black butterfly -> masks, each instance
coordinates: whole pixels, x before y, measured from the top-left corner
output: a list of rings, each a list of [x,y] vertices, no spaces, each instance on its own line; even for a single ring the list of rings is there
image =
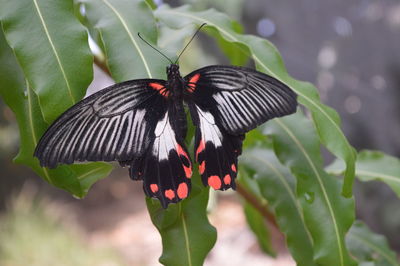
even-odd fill
[[[135,180],[143,180],[143,187],[147,196],[158,198],[164,208],[187,197],[191,189],[192,162],[184,142],[187,126],[184,103],[188,106],[193,122],[196,127],[194,157],[198,164],[203,184],[210,186],[217,190],[235,189],[235,179],[237,175],[237,163],[245,133],[270,119],[294,113],[297,107],[296,94],[286,85],[274,78],[251,69],[242,67],[217,65],[209,66],[196,70],[182,78],[177,64],[173,63],[167,67],[168,80],[142,79],[123,82],[106,88],[84,99],[66,111],[51,125],[38,144],[33,155],[40,159],[41,166],[53,168],[60,163],[71,164],[77,161],[117,161],[123,166],[129,166],[130,177]]]

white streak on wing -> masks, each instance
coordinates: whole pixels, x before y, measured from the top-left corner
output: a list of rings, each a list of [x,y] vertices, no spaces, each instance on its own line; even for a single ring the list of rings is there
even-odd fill
[[[121,150],[118,151],[118,156],[120,156],[123,154],[124,154],[125,149],[127,149],[127,152],[125,152],[126,155],[129,151],[130,153],[131,147],[126,146],[126,143],[130,137],[131,133],[131,128],[133,115],[133,111],[132,110],[126,113],[125,113],[122,119],[121,126],[121,131],[123,126],[126,120],[128,122],[126,130],[126,132],[123,132],[124,136],[124,140],[123,138],[120,148],[121,146]],[[119,134],[121,134],[120,132]]]
[[[155,131],[155,136],[158,137],[163,133],[166,125],[168,121],[168,111],[163,118],[157,123]]]
[[[120,126],[120,122],[121,118],[122,117],[118,116],[114,118],[115,121],[112,121],[112,131],[110,139],[107,140],[107,142],[105,150],[106,154],[113,153],[115,153],[115,145],[118,141],[120,137],[120,134],[116,132],[119,131]]]
[[[174,132],[172,129],[167,112],[163,118],[158,122],[156,126],[155,133],[156,138],[154,142],[153,149],[153,154],[157,159],[158,157],[158,161],[164,160],[168,160],[168,157],[171,150],[175,150],[177,145],[176,141],[176,137]]]
[[[224,117],[230,120],[230,125],[233,127],[238,128],[239,124],[237,123],[239,123],[236,118],[236,116],[232,111],[228,104],[224,104],[227,100],[223,94],[222,93],[218,93],[212,96],[216,100],[220,107],[221,108],[224,110],[227,115],[224,115]],[[228,114],[229,112],[229,116]]]
[[[222,146],[222,134],[220,130],[216,124],[214,118],[211,113],[202,110],[198,107],[196,107],[199,114],[200,127],[202,135],[202,139],[205,143],[210,142],[216,147],[218,147]]]
[[[138,109],[136,112],[132,126],[131,134],[129,138],[128,146],[134,148],[132,149],[136,152],[134,153],[139,153],[142,146],[140,142],[141,134],[141,126],[143,123],[144,116],[145,114],[145,110],[143,109]]]

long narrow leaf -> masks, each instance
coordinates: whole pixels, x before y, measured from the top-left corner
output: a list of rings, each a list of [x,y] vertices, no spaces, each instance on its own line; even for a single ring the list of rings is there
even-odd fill
[[[165,265],[188,265],[190,266],[203,265],[205,258],[215,243],[216,239],[216,229],[209,223],[206,210],[207,206],[209,190],[204,188],[200,181],[200,176],[196,173],[192,178],[192,190],[190,196],[180,203],[170,205],[167,210],[162,209],[161,205],[157,200],[147,199],[147,204],[153,224],[157,227],[162,237],[163,248],[163,252],[160,258],[160,262]]]
[[[66,190],[78,197],[83,197],[94,182],[108,175],[112,167],[104,163],[98,163],[70,166],[63,166],[50,170],[39,166],[38,160],[33,158],[33,152],[38,140],[48,126],[48,124],[43,119],[36,95],[25,80],[21,69],[18,64],[11,49],[7,46],[2,32],[0,30],[0,95],[15,114],[16,116],[20,132],[20,149],[15,161],[18,163],[24,164],[30,167],[48,182],[56,186]]]
[[[356,168],[356,175],[360,180],[365,182],[374,180],[378,180],[385,183],[392,188],[399,198],[400,196],[400,159],[377,151],[364,150],[359,153],[357,157]],[[336,174],[342,174],[345,167],[341,161],[337,160],[327,168],[327,171]]]
[[[313,239],[314,249],[314,257],[317,264],[328,265],[354,265],[347,251],[344,239],[345,235],[354,221],[354,203],[353,199],[344,198],[340,193],[341,181],[329,175],[323,170],[323,166],[319,144],[317,137],[311,122],[299,113],[292,116],[274,120],[265,126],[265,133],[273,138],[275,152],[280,160],[288,166],[297,179],[297,193],[303,209],[305,221]]]
[[[374,262],[378,266],[385,266],[389,265],[394,266],[399,266],[400,263],[396,257],[396,254],[390,248],[385,237],[374,233],[370,231],[366,225],[359,221],[356,221],[350,230],[346,238],[346,241],[350,251],[354,257],[356,257],[359,262],[366,262],[364,261]]]
[[[169,62],[145,43],[138,37],[138,32],[149,42],[157,44],[157,33],[156,22],[148,5],[145,1],[136,0],[132,1],[116,0],[86,0],[81,2],[83,2],[88,20],[91,25],[98,30],[101,37],[106,54],[107,63],[111,73],[115,81],[119,82],[132,79],[149,78],[161,78],[165,77],[165,70]]]
[[[301,204],[297,197],[295,188],[296,184],[295,178],[291,175],[288,169],[279,162],[273,152],[266,148],[253,148],[244,151],[240,161],[240,166],[249,174],[254,175],[254,180],[258,183],[261,194],[268,202],[273,209],[280,229],[285,235],[287,244],[290,251],[299,266],[310,266],[315,265],[313,258],[313,240],[307,228],[305,221]]]
[[[46,121],[51,122],[70,106],[82,98],[85,94],[86,89],[92,80],[93,73],[92,66],[93,59],[88,44],[88,37],[86,31],[74,15],[72,0],[61,1],[45,0],[24,0],[14,1],[0,0],[0,17],[7,41],[12,48],[24,73],[26,78],[38,97],[41,110]]]
[[[343,194],[349,198],[352,194],[352,186],[355,170],[354,166],[356,157],[354,150],[348,142],[340,128],[340,121],[339,117],[335,111],[321,103],[316,88],[308,83],[302,82],[295,80],[289,76],[285,68],[281,57],[275,47],[268,41],[254,36],[238,34],[235,30],[235,24],[225,15],[214,10],[210,10],[199,12],[193,11],[190,7],[186,6],[175,8],[170,8],[165,5],[154,13],[164,22],[172,27],[183,27],[188,24],[196,24],[207,23],[207,25],[217,31],[228,42],[236,44],[240,53],[245,49],[252,57],[256,64],[258,70],[265,72],[288,84],[299,96],[299,101],[310,110],[313,116],[314,123],[322,143],[334,154],[346,162],[345,181],[343,188]]]

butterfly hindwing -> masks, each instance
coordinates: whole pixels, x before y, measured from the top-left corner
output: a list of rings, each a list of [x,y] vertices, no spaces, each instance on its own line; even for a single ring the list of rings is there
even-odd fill
[[[138,162],[130,169],[137,173],[131,173],[131,176],[136,176],[139,174],[144,176],[143,187],[147,196],[159,198],[162,205],[165,209],[169,203],[175,203],[187,197],[190,191],[191,185],[190,180],[192,173],[192,164],[183,140],[178,133],[178,129],[173,126],[173,120],[176,119],[172,114],[171,110],[168,110],[162,118],[157,123],[155,130],[155,137],[148,149],[142,160]]]
[[[215,117],[219,125],[224,128],[227,132],[234,135],[243,134],[272,118],[284,116],[295,112],[297,106],[296,95],[291,89],[281,82],[274,78],[263,73],[248,68],[232,66],[221,66],[208,66],[195,71],[184,77],[187,84],[187,91],[191,95],[190,99],[205,110],[210,110]]]
[[[237,136],[229,134],[217,124],[213,115],[208,111],[202,109],[198,106],[194,104],[190,104],[190,110],[193,121],[196,127],[194,156],[199,165],[199,172],[201,175],[203,184],[206,186],[210,186],[217,190],[225,190],[229,188],[235,189],[235,183],[234,181],[237,175],[237,159],[241,152],[243,135],[239,135]]]

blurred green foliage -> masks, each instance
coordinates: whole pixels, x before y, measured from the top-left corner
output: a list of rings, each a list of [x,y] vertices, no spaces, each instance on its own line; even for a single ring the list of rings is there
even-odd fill
[[[90,247],[83,237],[81,233],[72,231],[73,225],[63,223],[57,212],[57,206],[52,205],[49,201],[33,195],[27,191],[23,191],[9,203],[9,207],[6,214],[2,215],[0,221],[0,265],[5,266],[24,266],[28,265],[33,266],[55,265],[70,266],[98,266],[102,265],[113,266],[123,266],[122,260],[112,248],[94,248]]]

